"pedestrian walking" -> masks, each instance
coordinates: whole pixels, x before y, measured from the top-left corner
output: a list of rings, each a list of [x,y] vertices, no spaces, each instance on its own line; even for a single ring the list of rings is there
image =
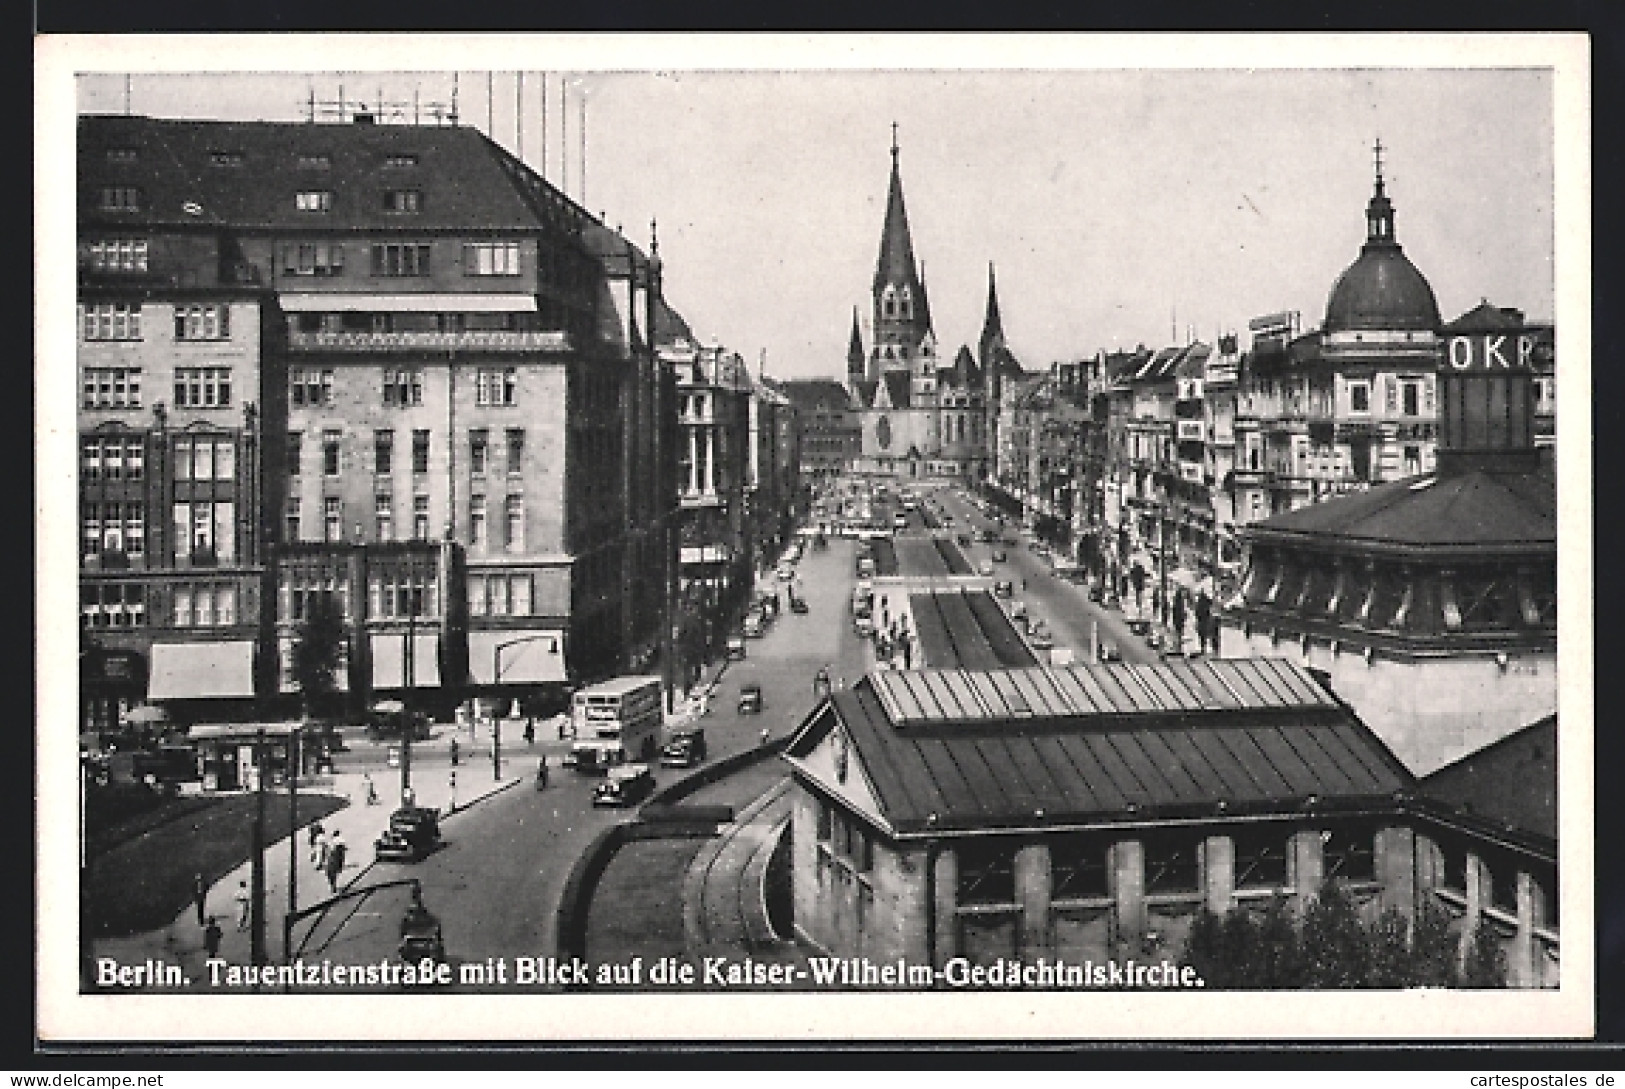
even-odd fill
[[[234,898],[238,907],[237,931],[241,931],[249,929],[251,915],[251,895],[246,880],[240,880]]]
[[[196,872],[194,878],[194,896],[197,920],[200,926],[205,925],[205,904],[208,885],[201,872]]]
[[[332,834],[328,847],[325,871],[329,882],[330,892],[336,893],[339,879],[345,864],[347,848],[339,831],[335,829]]]
[[[449,748],[449,758],[451,766],[455,767],[458,766],[460,759],[460,750],[457,738],[453,737],[450,741]],[[527,736],[529,733],[529,729],[527,725]]]
[[[763,746],[765,746],[769,743],[770,737],[770,731],[766,726],[761,730],[760,737],[760,741]]]
[[[223,935],[222,931],[214,916],[210,915],[207,919],[203,932],[204,945],[207,957],[211,960],[217,958]]]
[[[538,790],[543,789],[548,785],[548,762],[545,754],[540,760],[537,767],[536,784]]]
[[[369,772],[364,772],[364,792],[367,806],[377,805],[379,801],[375,785],[372,780]]]
[[[535,733],[533,720],[527,717],[523,733],[523,735],[528,748],[534,745]]]
[[[319,869],[325,867],[328,850],[328,840],[325,830],[318,824],[312,841],[310,851],[312,864]]]

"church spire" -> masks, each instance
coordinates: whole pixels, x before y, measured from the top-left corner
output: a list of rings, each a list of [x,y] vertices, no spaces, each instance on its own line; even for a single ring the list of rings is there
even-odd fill
[[[984,323],[980,338],[978,351],[987,400],[990,405],[996,404],[1001,394],[1002,358],[1005,352],[1005,340],[997,297],[994,265],[990,260],[989,266],[988,291]]]
[[[862,343],[859,321],[858,308],[853,306],[852,323],[847,360],[847,372],[849,385],[866,377],[865,366],[865,355]]]
[[[878,293],[888,284],[898,288],[907,285],[912,287],[917,280],[911,237],[904,200],[899,161],[899,150],[896,140],[896,126],[894,122],[891,151],[892,163],[884,224],[873,289]]]

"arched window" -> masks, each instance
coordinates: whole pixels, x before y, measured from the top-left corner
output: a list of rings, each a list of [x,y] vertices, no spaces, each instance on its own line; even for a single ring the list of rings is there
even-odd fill
[[[901,316],[904,318],[913,318],[911,291],[905,286],[901,291],[900,302]]]
[[[888,286],[882,294],[882,312],[884,317],[891,318],[896,317],[897,303],[895,289]]]

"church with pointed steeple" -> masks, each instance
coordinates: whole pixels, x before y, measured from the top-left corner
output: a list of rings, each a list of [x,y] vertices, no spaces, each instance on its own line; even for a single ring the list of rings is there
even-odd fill
[[[862,452],[852,468],[859,473],[914,478],[943,477],[980,480],[988,474],[997,399],[997,375],[1020,369],[1005,347],[990,271],[988,316],[977,355],[962,345],[950,364],[940,361],[922,264],[916,262],[905,204],[894,124],[888,195],[878,257],[871,287],[870,343],[866,351],[858,310],[855,306],[847,357],[847,385],[862,422]],[[995,360],[995,377],[990,385],[988,360]]]

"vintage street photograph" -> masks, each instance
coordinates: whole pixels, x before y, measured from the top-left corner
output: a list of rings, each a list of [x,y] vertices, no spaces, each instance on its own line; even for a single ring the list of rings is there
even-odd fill
[[[417,1039],[414,1017],[459,1040],[841,1037],[1585,1038],[1593,1024],[1589,52],[1583,35],[577,37],[316,36],[38,40],[37,318],[40,1031],[60,1039]]]

